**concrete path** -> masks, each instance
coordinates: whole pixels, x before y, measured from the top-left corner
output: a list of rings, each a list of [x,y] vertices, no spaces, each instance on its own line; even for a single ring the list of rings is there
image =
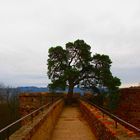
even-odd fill
[[[79,110],[76,106],[71,106],[69,107],[65,107],[55,127],[54,131],[52,135],[52,139],[50,140],[96,140],[95,137],[89,127],[87,123],[82,117],[82,115]]]

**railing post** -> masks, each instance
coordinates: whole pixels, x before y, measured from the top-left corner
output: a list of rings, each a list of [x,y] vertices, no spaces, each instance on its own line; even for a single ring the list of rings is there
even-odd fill
[[[52,95],[52,105],[54,101],[54,97]]]
[[[115,128],[117,128],[118,127],[117,122],[116,120],[115,122]]]
[[[104,112],[103,114],[103,119],[104,117]]]
[[[43,114],[44,109],[42,107],[41,112]]]
[[[31,114],[31,121],[33,124],[33,114]]]
[[[9,127],[6,132],[7,134],[6,133],[7,137],[6,135],[6,140],[9,140]]]

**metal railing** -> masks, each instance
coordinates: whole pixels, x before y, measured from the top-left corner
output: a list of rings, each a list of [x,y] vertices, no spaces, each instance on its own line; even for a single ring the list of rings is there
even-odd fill
[[[50,102],[40,107],[27,115],[26,115],[12,123],[8,125],[2,129],[0,131],[0,140],[6,140],[4,139],[9,140],[9,136],[13,133],[10,133],[10,129],[14,128],[12,127],[20,123],[26,119],[30,117],[31,119],[31,124],[33,121],[34,117],[36,113],[42,112],[46,109],[48,109],[51,105],[63,97],[61,96],[58,97],[54,96],[48,96],[51,97]]]
[[[93,103],[87,99],[86,99],[83,97],[80,98],[80,99],[88,103],[98,109],[103,113],[103,117],[104,117],[104,113],[105,114],[111,118],[115,121],[115,128],[116,128],[119,126],[117,125],[118,123],[124,126],[130,130],[131,130],[136,133],[140,134],[140,129],[133,125],[129,123],[115,115],[108,111],[102,107],[100,107]]]

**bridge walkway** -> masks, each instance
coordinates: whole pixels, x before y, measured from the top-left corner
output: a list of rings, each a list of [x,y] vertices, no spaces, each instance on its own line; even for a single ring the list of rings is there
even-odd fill
[[[78,107],[74,105],[72,106],[66,106],[63,111],[54,129],[51,140],[96,140],[96,139],[87,123],[82,116],[82,115]]]

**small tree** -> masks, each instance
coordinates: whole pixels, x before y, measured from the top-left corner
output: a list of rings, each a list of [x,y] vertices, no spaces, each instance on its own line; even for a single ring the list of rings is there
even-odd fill
[[[13,88],[3,85],[5,84],[0,84],[0,102],[1,104],[5,104],[7,106],[9,114],[10,114],[9,119],[9,120],[13,120],[12,121],[16,119],[17,119],[18,115],[18,107],[19,103],[18,100],[19,90],[17,88]]]
[[[96,54],[92,56],[91,51],[90,52],[91,47],[82,40],[77,40],[74,42],[70,42],[66,44],[65,49],[60,46],[52,47],[49,50],[49,56],[47,66],[48,64],[48,75],[52,82],[49,86],[51,88],[55,88],[60,87],[64,89],[66,88],[64,87],[68,87],[68,96],[72,98],[73,92],[73,90],[76,85],[80,85],[86,87],[106,87],[111,91],[117,90],[120,85],[120,81],[117,77],[113,77],[111,71],[110,72],[111,63],[112,63],[109,57],[110,56],[104,55]]]

